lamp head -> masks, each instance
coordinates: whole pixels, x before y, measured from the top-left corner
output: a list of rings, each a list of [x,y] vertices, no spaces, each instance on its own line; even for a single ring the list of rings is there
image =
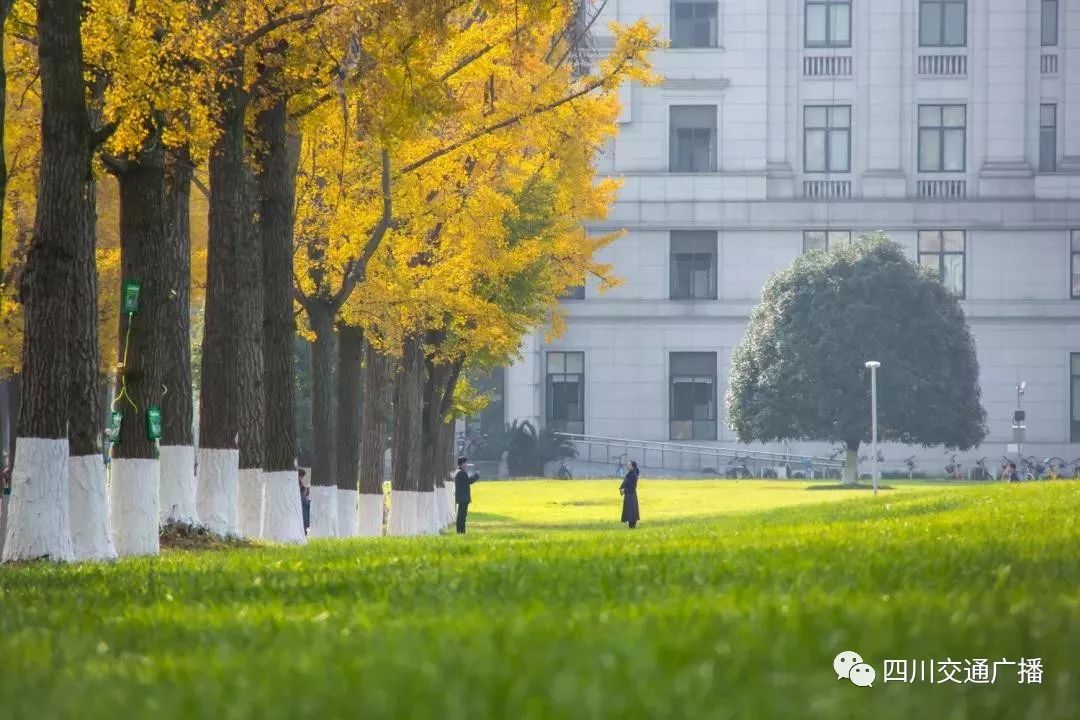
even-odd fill
[[[1026,388],[1026,381],[1021,381],[1018,387],[1018,391],[1022,394],[1023,394]]]
[[[878,369],[882,364],[878,361],[867,361],[865,364],[866,367],[872,369]]]

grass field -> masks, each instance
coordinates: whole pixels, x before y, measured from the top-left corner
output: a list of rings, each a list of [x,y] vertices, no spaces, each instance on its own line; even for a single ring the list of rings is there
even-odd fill
[[[414,718],[418,719],[517,718],[1022,718],[1060,720],[1080,718],[1080,483],[1070,482],[962,487],[902,485],[875,498],[864,492],[811,491],[788,481],[641,482],[642,526],[632,532],[618,525],[617,483],[591,482],[484,483],[474,487],[475,523],[466,537],[324,541],[302,548],[169,553],[160,558],[90,566],[0,568],[0,718]],[[1003,668],[994,684],[884,683],[881,672],[885,659],[1016,659],[1040,658],[1045,671],[1040,684],[1018,684],[1015,668]],[[831,661],[842,650],[856,650],[878,670],[873,688],[837,679]]]

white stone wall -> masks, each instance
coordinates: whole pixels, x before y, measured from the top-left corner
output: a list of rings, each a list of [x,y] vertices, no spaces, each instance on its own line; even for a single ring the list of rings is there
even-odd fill
[[[567,301],[568,332],[547,346],[539,334],[523,344],[523,359],[508,372],[508,418],[544,418],[544,353],[550,349],[586,352],[586,433],[649,440],[668,439],[668,356],[680,350],[712,350],[718,352],[719,444],[735,443],[722,421],[730,356],[765,280],[800,254],[804,230],[886,231],[916,259],[918,230],[961,229],[967,232],[965,311],[977,340],[990,435],[983,449],[965,455],[998,460],[1009,440],[1016,382],[1027,381],[1028,447],[1033,455],[1080,456],[1080,445],[1069,445],[1069,352],[1080,352],[1080,300],[1069,300],[1069,230],[1080,229],[1080,0],[1062,0],[1057,47],[1041,47],[1039,0],[970,0],[966,48],[925,48],[918,45],[918,0],[853,0],[851,49],[804,49],[803,0],[719,0],[719,48],[665,50],[654,55],[655,68],[666,79],[660,86],[624,88],[620,132],[598,160],[601,171],[624,179],[617,204],[597,230],[628,229],[626,236],[600,254],[627,283],[601,296],[594,281],[588,282],[585,301]],[[718,300],[693,302],[669,300],[669,232],[693,228],[718,232]],[[851,172],[837,175],[812,175],[803,172],[803,108],[810,104],[844,104],[852,107]],[[917,107],[928,102],[967,106],[966,165],[961,173],[918,173]],[[717,173],[668,173],[670,105],[716,105],[718,134]],[[627,23],[644,16],[667,31],[670,0],[611,0],[598,29],[611,20]],[[1039,104],[1057,103],[1058,172],[1039,173]],[[825,201],[804,197],[803,180],[850,181],[851,198]],[[966,183],[965,199],[920,200],[919,181],[960,180]],[[946,77],[919,72],[926,56],[963,56],[964,73]],[[818,58],[850,62],[849,75],[808,77],[803,69]],[[935,472],[948,458],[940,449],[916,451]],[[916,450],[886,447],[886,456],[906,457]],[[825,445],[791,444],[791,451],[821,451]],[[610,46],[602,28],[595,44],[600,52]]]

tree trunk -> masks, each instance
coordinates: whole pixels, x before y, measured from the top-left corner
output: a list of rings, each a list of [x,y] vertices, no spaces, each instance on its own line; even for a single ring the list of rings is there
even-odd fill
[[[110,533],[108,499],[101,442],[103,415],[100,400],[100,366],[98,316],[98,281],[95,253],[96,238],[91,234],[91,242],[79,245],[72,292],[70,344],[69,447],[69,510],[73,555],[76,560],[113,560],[117,555]],[[91,214],[85,221],[96,227],[96,207],[89,203],[85,210]]]
[[[454,458],[454,423],[452,419],[448,422],[444,423],[440,431],[440,442],[439,461],[441,469],[441,475],[444,479],[443,491],[445,499],[445,509],[444,526],[453,523],[456,516],[456,505],[454,497],[454,483],[450,480],[451,472],[455,467]]]
[[[250,269],[237,266],[237,247],[241,230],[244,187],[245,95],[242,89],[242,57],[233,57],[225,82],[230,84],[220,90],[222,105],[222,134],[211,154],[209,162],[210,180],[208,263],[200,396],[197,511],[200,521],[216,533],[234,535],[239,533],[238,498],[238,406],[237,307],[236,286],[239,274]]]
[[[262,532],[264,427],[265,407],[263,352],[264,290],[262,279],[262,260],[261,235],[255,218],[258,200],[255,178],[249,169],[245,168],[242,226],[237,236],[236,256],[237,360],[238,378],[239,469],[239,517],[241,534],[250,538],[260,537]]]
[[[313,462],[313,448],[314,440],[312,426],[312,391],[311,378],[312,346],[304,338],[297,336],[294,342],[295,429],[297,462],[300,467],[311,469]]]
[[[71,291],[80,245],[92,245],[95,228],[87,221],[93,216],[92,149],[91,129],[85,101],[81,38],[81,4],[62,0],[38,0],[37,32],[42,101],[42,146],[34,233],[21,285],[21,300],[24,308],[23,387],[9,515],[3,561],[38,559],[68,560],[72,557],[68,493],[69,347]]]
[[[338,333],[338,363],[337,372],[338,382],[336,424],[336,456],[335,468],[338,492],[338,536],[343,537],[353,537],[359,533],[358,504],[358,486],[361,416],[361,364],[363,353],[363,332],[358,328],[341,324]]]
[[[854,441],[854,443],[850,442],[846,443],[847,447],[843,472],[843,479],[842,481],[844,485],[855,485],[858,481],[858,457],[859,441]]]
[[[14,464],[16,444],[18,433],[18,420],[20,413],[22,386],[22,376],[19,372],[8,379],[8,432],[7,443],[3,449],[6,453],[7,468]]]
[[[14,0],[0,0],[0,129],[6,128],[6,66],[5,47],[2,41],[6,36],[6,23]],[[6,148],[4,142],[4,133],[0,130],[0,210],[6,206],[7,167],[6,159]],[[4,223],[0,221],[0,284],[4,281],[5,275],[2,263],[4,258],[3,247],[3,239]]]
[[[385,505],[383,477],[387,422],[390,417],[392,396],[392,374],[393,360],[389,355],[380,352],[370,343],[366,343],[364,353],[364,393],[361,447],[359,466],[359,533],[364,536],[382,536],[383,512]]]
[[[194,469],[195,459],[194,443],[190,322],[191,245],[190,226],[190,197],[193,173],[192,159],[187,147],[178,151],[166,168],[167,246],[165,253],[165,283],[167,298],[163,311],[161,372],[164,388],[162,402],[163,430],[160,446],[160,519],[192,524],[197,522]]]
[[[110,491],[112,529],[118,552],[121,556],[158,553],[159,495],[160,466],[157,457],[156,442],[149,437],[147,419],[150,408],[161,409],[163,394],[162,360],[165,311],[170,287],[167,276],[168,225],[166,204],[164,151],[157,147],[143,153],[139,161],[118,174],[120,193],[121,276],[124,282],[140,282],[137,312],[133,315],[120,314],[120,359],[122,364],[116,407],[122,414],[119,439],[113,450]]]
[[[312,371],[311,375],[312,401],[313,454],[311,480],[311,525],[310,532],[313,537],[336,537],[338,517],[336,475],[334,370],[336,355],[334,325],[334,311],[331,305],[315,300],[308,305],[309,320],[316,337],[312,350]]]
[[[395,385],[393,441],[392,445],[393,459],[391,510],[388,535],[409,535],[430,534],[434,532],[433,519],[435,515],[433,487],[423,467],[425,360],[422,339],[414,335],[405,339],[401,364]]]
[[[260,226],[262,237],[262,263],[264,278],[263,350],[265,403],[263,468],[265,472],[265,494],[262,537],[276,542],[305,543],[306,537],[303,525],[297,473],[296,388],[293,359],[296,330],[293,308],[293,241],[295,186],[299,155],[299,138],[288,136],[286,100],[280,99],[256,117],[256,126],[262,149],[259,166]]]
[[[434,523],[439,531],[443,526],[443,518],[447,513],[443,491],[445,484],[440,474],[441,466],[439,461],[440,445],[440,430],[444,423],[441,411],[443,394],[450,369],[447,365],[434,363],[429,360],[425,362],[426,368],[423,407],[424,416],[422,438],[422,471],[426,480],[425,488],[429,485],[434,495]]]

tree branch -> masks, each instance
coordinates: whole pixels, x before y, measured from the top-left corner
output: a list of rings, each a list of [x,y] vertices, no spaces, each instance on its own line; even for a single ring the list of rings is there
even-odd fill
[[[381,154],[382,168],[381,182],[383,205],[381,217],[371,233],[360,255],[352,266],[352,269],[344,279],[342,286],[334,297],[332,303],[336,312],[348,298],[357,283],[362,281],[366,274],[367,265],[381,243],[392,222],[391,173],[389,150],[384,147]]]
[[[250,33],[239,41],[239,46],[248,47],[280,27],[297,22],[310,21],[331,9],[331,5],[325,4],[312,10],[285,15],[270,21]]]

